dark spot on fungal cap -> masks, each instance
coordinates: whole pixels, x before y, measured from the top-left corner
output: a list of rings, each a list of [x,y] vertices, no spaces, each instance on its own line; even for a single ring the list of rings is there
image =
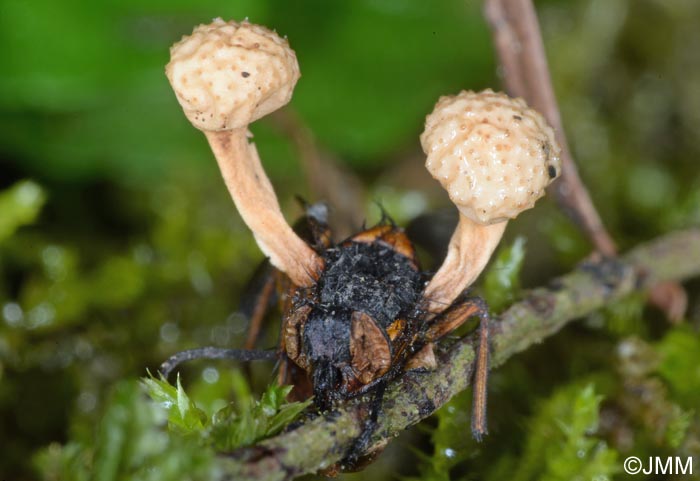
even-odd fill
[[[246,78],[250,76],[250,74],[251,73],[243,71],[245,72],[241,72],[242,77]]]
[[[554,179],[557,175],[557,171],[555,167],[551,165],[549,166],[548,167],[548,174],[550,178],[550,179]]]
[[[513,119],[515,119],[517,121],[521,121],[522,119],[522,117],[518,115],[513,115]]]

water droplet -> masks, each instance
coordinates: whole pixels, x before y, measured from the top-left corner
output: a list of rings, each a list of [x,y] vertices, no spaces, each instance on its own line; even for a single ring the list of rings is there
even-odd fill
[[[78,397],[77,402],[78,409],[83,412],[86,413],[93,411],[96,406],[97,402],[97,398],[94,393],[85,391],[81,393]]]
[[[85,339],[78,339],[75,345],[73,350],[76,357],[80,359],[85,360],[91,358],[93,353],[93,347],[91,343]]]
[[[213,367],[206,367],[202,372],[202,377],[204,381],[210,384],[216,383],[219,379],[219,373],[217,369]]]
[[[29,328],[36,328],[48,325],[55,319],[55,310],[53,305],[47,302],[43,302],[32,309],[28,312]]]
[[[427,200],[424,194],[418,191],[410,191],[401,196],[400,203],[401,207],[407,218],[414,218],[425,211],[427,208]]]
[[[206,258],[200,252],[195,252],[190,255],[188,259],[188,265],[190,281],[194,289],[201,294],[206,294],[210,293],[213,287],[213,282],[206,266]]]
[[[21,324],[24,318],[24,314],[22,309],[20,305],[14,302],[7,302],[3,307],[2,311],[3,317],[9,326],[17,326]]]
[[[41,196],[41,190],[38,185],[30,182],[23,182],[15,192],[15,198],[18,203],[22,205],[28,206],[36,204]]]
[[[151,247],[145,244],[140,244],[134,248],[133,253],[133,257],[136,263],[143,265],[146,264],[150,264],[153,260],[154,255],[153,251]]]
[[[163,341],[167,343],[173,343],[177,341],[179,337],[180,331],[177,325],[171,322],[167,322],[161,326],[160,331],[160,336]]]

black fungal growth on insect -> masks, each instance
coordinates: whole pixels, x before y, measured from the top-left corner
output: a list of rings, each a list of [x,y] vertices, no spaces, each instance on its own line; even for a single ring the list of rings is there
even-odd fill
[[[412,260],[380,242],[348,242],[324,251],[325,268],[317,284],[315,299],[312,303],[302,334],[304,354],[312,367],[311,380],[317,405],[322,408],[329,408],[333,401],[345,397],[338,391],[346,382],[352,371],[352,332],[353,315],[359,313],[367,314],[376,324],[389,347],[387,328],[398,319],[410,316],[419,300],[422,287],[421,275]]]
[[[421,288],[421,275],[407,257],[378,242],[368,243],[353,242],[348,245],[327,250],[325,254],[326,268],[318,283],[321,309],[361,310],[377,320],[382,327],[386,327],[398,317],[407,315],[419,299]]]

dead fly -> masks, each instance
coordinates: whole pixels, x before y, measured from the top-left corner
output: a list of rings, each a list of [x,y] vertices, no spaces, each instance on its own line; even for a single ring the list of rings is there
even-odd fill
[[[415,369],[432,369],[437,366],[432,344],[474,316],[481,318],[478,374],[475,388],[482,393],[475,397],[473,433],[478,440],[486,431],[485,402],[488,350],[488,312],[482,299],[462,297],[436,317],[429,312],[423,294],[429,275],[420,270],[414,247],[402,229],[387,220],[338,244],[332,243],[327,223],[327,211],[324,205],[316,204],[307,208],[307,216],[296,226],[301,236],[311,244],[322,258],[324,267],[316,283],[308,287],[296,287],[279,271],[268,273],[268,280],[262,283],[248,344],[252,347],[265,308],[273,294],[266,286],[282,286],[282,292],[277,293],[283,312],[279,349],[275,351],[237,350],[206,348],[178,353],[160,367],[166,377],[180,362],[200,358],[231,358],[244,361],[260,359],[280,359],[279,382],[295,386],[294,395],[303,399],[313,394],[315,404],[320,411],[331,410],[338,402],[369,393],[374,395],[366,431],[368,436],[379,412],[378,406],[387,383],[405,371]]]
[[[373,394],[375,401],[363,439],[368,440],[386,384],[408,369],[435,367],[434,343],[473,316],[481,318],[474,385],[472,431],[478,440],[486,431],[486,384],[488,368],[488,314],[482,300],[465,298],[465,292],[483,270],[502,235],[508,220],[531,207],[561,170],[554,133],[538,113],[528,108],[523,100],[488,90],[441,98],[428,118],[420,141],[427,155],[426,168],[444,187],[459,211],[459,222],[451,238],[443,265],[431,276],[419,269],[413,245],[400,228],[387,222],[334,245],[330,238],[325,215],[310,209],[307,216],[309,236],[299,236],[284,220],[271,184],[263,170],[255,145],[249,142],[248,124],[288,103],[300,74],[295,54],[286,41],[262,26],[215,19],[211,24],[199,26],[171,48],[171,60],[165,71],[189,121],[206,135],[236,206],[260,247],[285,283],[283,318],[278,352],[206,349],[177,354],[161,368],[165,375],[180,361],[200,357],[230,357],[245,360],[275,357],[281,360],[280,381],[294,383],[298,393],[312,394],[319,409],[330,409],[338,402],[364,394]]]

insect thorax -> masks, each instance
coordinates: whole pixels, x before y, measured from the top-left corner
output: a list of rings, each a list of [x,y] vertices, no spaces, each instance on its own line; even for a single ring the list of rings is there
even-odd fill
[[[358,386],[386,372],[395,348],[393,342],[398,336],[397,321],[402,322],[400,330],[405,328],[405,319],[411,318],[421,294],[422,279],[414,260],[399,253],[382,241],[372,242],[347,242],[326,250],[324,254],[325,268],[311,294],[297,300],[297,308],[305,309],[307,314],[298,327],[299,350],[311,375],[316,396],[325,395],[323,391],[341,388],[352,390],[352,385]]]

